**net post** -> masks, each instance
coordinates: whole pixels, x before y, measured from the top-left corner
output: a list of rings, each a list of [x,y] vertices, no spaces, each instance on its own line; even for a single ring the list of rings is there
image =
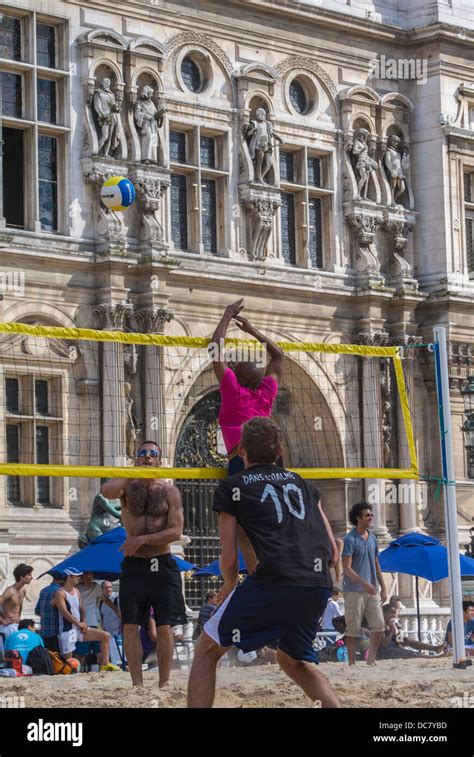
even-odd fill
[[[465,667],[472,662],[466,659],[462,605],[462,595],[457,522],[456,496],[454,462],[452,427],[450,405],[446,328],[437,325],[434,329],[434,351],[436,370],[436,380],[438,400],[438,413],[440,429],[442,466],[444,482],[446,530],[448,554],[449,581],[451,602],[453,638],[453,667]]]

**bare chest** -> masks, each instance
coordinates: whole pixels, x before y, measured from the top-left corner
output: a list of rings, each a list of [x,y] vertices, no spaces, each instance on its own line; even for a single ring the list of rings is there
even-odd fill
[[[156,518],[165,515],[168,511],[168,507],[166,487],[158,485],[156,486],[147,486],[139,481],[134,481],[129,486],[126,493],[126,506],[130,515],[137,518],[146,516]]]

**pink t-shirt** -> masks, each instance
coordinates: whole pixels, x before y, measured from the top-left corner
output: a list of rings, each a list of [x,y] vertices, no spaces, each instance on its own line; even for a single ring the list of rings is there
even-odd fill
[[[241,437],[241,425],[255,416],[267,417],[271,414],[273,402],[278,392],[278,382],[271,376],[266,376],[256,390],[241,386],[233,370],[227,367],[220,385],[221,404],[218,418],[227,452],[231,451],[239,444]]]

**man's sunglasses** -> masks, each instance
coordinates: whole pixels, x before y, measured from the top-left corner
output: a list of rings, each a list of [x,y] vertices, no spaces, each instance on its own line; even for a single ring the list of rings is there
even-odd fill
[[[151,450],[143,450],[139,451],[137,457],[145,457],[149,455],[152,457],[161,457],[161,453],[156,450],[157,449],[153,449]]]

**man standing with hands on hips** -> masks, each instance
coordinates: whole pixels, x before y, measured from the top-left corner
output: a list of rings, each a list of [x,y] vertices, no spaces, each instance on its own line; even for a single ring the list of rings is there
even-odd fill
[[[364,614],[371,630],[371,637],[367,664],[374,665],[376,654],[384,632],[385,624],[381,605],[386,602],[387,594],[383,576],[378,559],[378,544],[375,535],[368,530],[372,524],[373,514],[371,506],[364,502],[353,505],[349,514],[349,520],[355,527],[345,536],[342,557],[344,578],[343,587],[345,606],[346,632],[349,665],[354,665],[356,660],[357,640],[360,634]]]

